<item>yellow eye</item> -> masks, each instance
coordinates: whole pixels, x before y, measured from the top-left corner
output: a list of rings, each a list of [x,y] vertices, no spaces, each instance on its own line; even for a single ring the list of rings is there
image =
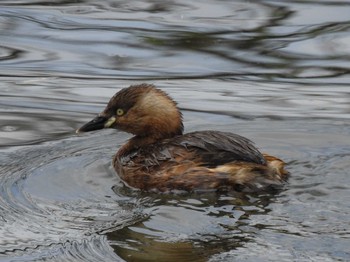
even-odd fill
[[[117,116],[122,116],[124,114],[124,110],[119,108],[119,110],[118,108],[116,114],[117,112]]]

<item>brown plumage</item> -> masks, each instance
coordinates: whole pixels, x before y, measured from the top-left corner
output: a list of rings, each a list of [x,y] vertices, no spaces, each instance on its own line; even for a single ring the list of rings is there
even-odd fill
[[[153,190],[164,192],[175,190],[195,191],[206,190],[216,190],[221,191],[232,190],[250,192],[262,191],[282,185],[289,173],[284,169],[284,162],[276,157],[260,153],[249,139],[232,133],[216,131],[200,131],[183,134],[182,116],[175,103],[166,93],[152,85],[142,84],[120,90],[117,94],[112,97],[104,111],[97,117],[80,128],[76,132],[85,132],[105,128],[115,128],[135,135],[123,146],[119,150],[115,156],[113,163],[115,169],[124,182],[133,187],[148,191]]]

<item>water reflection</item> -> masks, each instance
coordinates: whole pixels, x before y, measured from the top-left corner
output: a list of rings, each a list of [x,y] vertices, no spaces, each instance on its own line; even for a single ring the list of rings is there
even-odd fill
[[[125,259],[133,261],[147,261],[160,259],[166,261],[207,261],[207,258],[215,254],[235,249],[243,246],[253,239],[253,235],[261,229],[264,225],[250,225],[250,216],[259,215],[265,215],[269,212],[268,205],[273,199],[273,195],[248,196],[243,194],[219,195],[212,193],[187,196],[154,196],[145,201],[150,207],[143,211],[150,214],[147,219],[130,227],[115,231],[107,235],[116,253]]]
[[[1,70],[3,75],[13,75],[13,70],[28,75],[86,76],[111,76],[121,78],[156,78],[211,77],[218,76],[252,79],[256,77],[263,79],[301,79],[304,83],[306,77],[313,81],[327,77],[347,78],[349,54],[347,32],[350,24],[347,18],[350,8],[347,4],[312,3],[250,2],[223,2],[219,4],[215,1],[192,3],[182,1],[159,3],[136,1],[131,3],[107,1],[96,3],[89,1],[74,2],[58,1],[54,5],[43,2],[38,5],[27,3],[27,6],[11,4],[4,5],[0,12],[2,21],[2,59]]]
[[[350,110],[349,73],[350,63],[349,20],[350,6],[348,1],[204,1],[195,2],[181,1],[19,1],[5,0],[0,3],[0,230],[0,260],[33,261],[135,261],[151,259],[174,261],[230,261],[234,260],[255,261],[257,257],[267,261],[316,260],[349,261],[348,241],[349,203],[349,126]],[[275,195],[205,195],[169,196],[146,194],[126,189],[112,170],[110,161],[114,153],[130,136],[121,133],[105,132],[76,137],[73,131],[102,109],[109,98],[120,88],[146,81],[155,84],[169,93],[177,100],[184,113],[186,131],[213,129],[238,133],[251,138],[263,151],[270,152],[286,160],[292,176],[283,191]]]

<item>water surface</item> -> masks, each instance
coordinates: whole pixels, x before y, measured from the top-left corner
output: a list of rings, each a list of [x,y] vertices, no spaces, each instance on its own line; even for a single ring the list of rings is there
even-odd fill
[[[24,1],[4,0],[0,5],[0,261],[307,261],[350,261],[349,241],[350,237],[349,177],[350,163],[350,33],[350,4],[346,1],[202,1],[191,3],[187,1]],[[235,193],[213,194],[162,195],[138,192],[125,187],[112,169],[111,160],[115,152],[131,135],[110,130],[76,136],[73,131],[101,111],[110,97],[123,87],[142,82],[152,83],[166,91],[177,101],[183,113],[186,131],[213,129],[238,133],[252,139],[260,149],[285,160],[292,175],[287,185],[278,194],[244,195]]]

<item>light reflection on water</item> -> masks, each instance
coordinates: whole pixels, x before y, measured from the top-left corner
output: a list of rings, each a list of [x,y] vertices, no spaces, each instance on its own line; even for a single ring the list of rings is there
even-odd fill
[[[316,261],[349,260],[349,182],[350,156],[349,127],[350,109],[349,72],[350,50],[348,17],[350,6],[346,1],[294,1],[204,1],[193,3],[186,1],[149,2],[145,1],[45,1],[7,1],[0,2],[0,147],[0,261],[119,261],[157,260],[162,261],[256,261],[257,257],[263,261]],[[186,131],[213,129],[235,132],[254,140],[260,149],[285,159],[292,175],[284,190],[277,195],[217,195],[213,194],[170,196],[142,193],[125,188],[111,167],[111,157],[130,135],[111,131],[75,136],[74,130],[101,110],[111,95],[124,86],[141,82],[153,83],[170,93],[178,102],[184,113]]]

